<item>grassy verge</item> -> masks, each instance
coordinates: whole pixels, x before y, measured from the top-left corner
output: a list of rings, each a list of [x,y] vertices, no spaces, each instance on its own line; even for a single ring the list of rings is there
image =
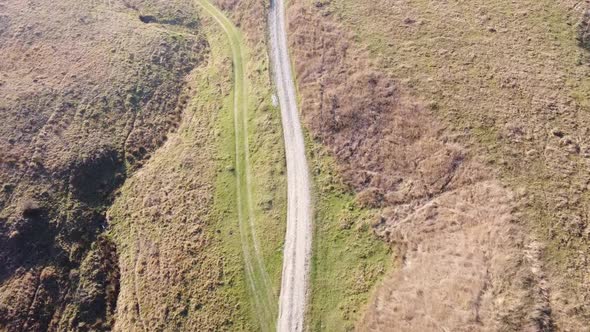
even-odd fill
[[[212,59],[231,57],[233,68],[233,87],[231,96],[226,100],[225,109],[230,111],[221,115],[217,131],[221,133],[233,132],[235,135],[221,135],[219,150],[221,163],[217,180],[214,208],[220,221],[225,221],[220,226],[223,234],[228,236],[222,240],[224,250],[235,259],[231,267],[243,266],[243,278],[227,291],[237,294],[241,302],[249,306],[252,319],[252,326],[258,326],[261,330],[270,331],[274,329],[277,312],[278,285],[280,281],[282,237],[284,233],[284,217],[286,209],[283,151],[277,108],[272,107],[268,85],[262,86],[260,77],[267,73],[264,63],[251,61],[240,33],[226,17],[208,1],[197,1],[226,34],[221,38],[218,30],[209,34],[209,40],[218,54],[213,53]],[[243,263],[237,264],[239,255],[243,258]],[[237,224],[230,222],[237,219]]]
[[[311,148],[310,158],[314,183],[315,200],[314,237],[311,274],[311,298],[308,310],[308,329],[312,331],[345,331],[352,330],[371,292],[390,266],[391,262],[389,246],[375,237],[371,230],[371,223],[376,216],[377,211],[359,208],[355,202],[354,196],[342,183],[334,171],[336,167],[333,161],[320,146],[309,141],[307,146]]]
[[[110,234],[117,244],[122,277],[117,326],[125,331],[139,327],[157,330],[171,327],[180,330],[272,330],[275,324],[286,206],[286,186],[279,113],[272,105],[266,68],[262,60],[252,61],[237,29],[218,11],[207,2],[202,1],[203,7],[195,6],[203,19],[200,27],[206,36],[210,52],[206,64],[196,69],[189,78],[191,99],[183,115],[178,131],[170,134],[167,141],[123,187],[110,213],[114,225]],[[182,38],[191,36],[174,30],[171,35]]]

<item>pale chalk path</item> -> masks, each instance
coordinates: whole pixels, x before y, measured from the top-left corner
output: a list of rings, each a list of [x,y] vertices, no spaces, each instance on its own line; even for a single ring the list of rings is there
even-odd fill
[[[283,332],[303,331],[309,279],[309,273],[312,238],[312,221],[309,172],[305,151],[304,139],[300,122],[293,78],[286,37],[285,12],[283,0],[271,0],[271,6],[269,16],[270,41],[272,66],[281,112],[286,155],[288,183],[288,196],[287,229],[284,250],[281,288],[279,300],[279,315],[277,325],[278,331]]]

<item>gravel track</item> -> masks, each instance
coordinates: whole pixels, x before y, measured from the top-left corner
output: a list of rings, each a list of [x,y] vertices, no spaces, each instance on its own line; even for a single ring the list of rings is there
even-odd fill
[[[309,171],[305,151],[304,139],[300,122],[294,83],[286,38],[285,12],[283,0],[271,0],[271,6],[269,16],[269,25],[272,68],[281,111],[286,156],[288,183],[288,196],[287,229],[284,249],[282,277],[279,304],[278,331],[303,331],[309,276],[312,236],[312,222]]]

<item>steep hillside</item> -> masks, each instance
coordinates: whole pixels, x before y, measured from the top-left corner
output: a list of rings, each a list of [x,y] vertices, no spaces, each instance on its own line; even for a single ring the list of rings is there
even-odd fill
[[[185,77],[204,60],[208,45],[198,30],[200,23],[191,6],[175,3],[152,1],[81,2],[75,1],[3,1],[0,5],[0,48],[3,56],[0,62],[0,111],[3,120],[0,126],[0,179],[2,190],[0,199],[0,329],[13,331],[32,330],[107,330],[111,328],[120,285],[117,248],[103,232],[108,223],[106,212],[118,187],[166,140],[168,133],[177,126],[186,101]]]

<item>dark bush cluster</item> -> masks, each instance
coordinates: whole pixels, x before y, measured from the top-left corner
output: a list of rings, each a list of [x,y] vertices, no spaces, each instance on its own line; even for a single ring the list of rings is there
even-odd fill
[[[587,50],[590,50],[590,10],[587,10],[584,15],[579,25],[578,26],[578,39],[579,45]]]

